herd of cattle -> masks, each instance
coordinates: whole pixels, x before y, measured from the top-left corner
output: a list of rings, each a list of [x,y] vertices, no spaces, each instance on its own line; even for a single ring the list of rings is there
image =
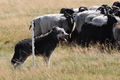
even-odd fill
[[[59,14],[51,14],[40,16],[35,18],[30,22],[32,23],[33,21],[34,27],[34,34],[35,38],[37,36],[43,35],[52,29],[52,27],[56,25],[62,28],[69,34],[70,34],[69,41],[70,42],[74,42],[80,45],[88,47],[91,41],[94,43],[99,42],[101,44],[114,44],[118,41],[120,41],[120,6],[120,1],[115,1],[117,2],[113,2],[112,6],[110,6],[106,4],[100,5],[102,6],[93,6],[89,8],[82,6],[81,7],[76,9],[70,8],[63,8],[61,9]],[[31,23],[30,28],[31,28],[32,24]]]

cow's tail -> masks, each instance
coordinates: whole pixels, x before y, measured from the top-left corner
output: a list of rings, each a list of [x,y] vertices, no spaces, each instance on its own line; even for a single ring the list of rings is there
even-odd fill
[[[11,64],[13,64],[13,65],[19,61],[21,52],[21,45],[19,44],[18,43],[15,47],[15,51],[14,49],[15,52],[12,59],[11,60]]]
[[[29,29],[30,30],[32,26],[31,27],[31,23]]]
[[[31,26],[35,26],[34,20],[33,19],[30,23],[29,31],[31,28],[33,27]]]

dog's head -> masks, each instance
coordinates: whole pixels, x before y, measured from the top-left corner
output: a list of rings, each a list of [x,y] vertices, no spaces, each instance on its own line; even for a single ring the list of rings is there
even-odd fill
[[[67,36],[68,38],[69,34],[65,32],[65,30],[64,29],[57,26],[54,26],[52,29],[52,30],[54,33],[55,34],[56,34],[58,39],[63,41],[67,41],[66,38]]]

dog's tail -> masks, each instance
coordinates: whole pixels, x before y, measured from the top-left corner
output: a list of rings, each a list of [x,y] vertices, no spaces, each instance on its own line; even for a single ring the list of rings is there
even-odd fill
[[[11,60],[11,64],[13,64],[13,65],[17,62],[18,62],[20,57],[21,51],[20,45],[21,46],[20,44],[16,44],[15,48],[15,52],[12,59]]]

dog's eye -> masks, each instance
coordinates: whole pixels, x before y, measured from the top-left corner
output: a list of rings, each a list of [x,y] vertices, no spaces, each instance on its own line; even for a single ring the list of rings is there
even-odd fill
[[[64,32],[61,33],[64,34]]]

